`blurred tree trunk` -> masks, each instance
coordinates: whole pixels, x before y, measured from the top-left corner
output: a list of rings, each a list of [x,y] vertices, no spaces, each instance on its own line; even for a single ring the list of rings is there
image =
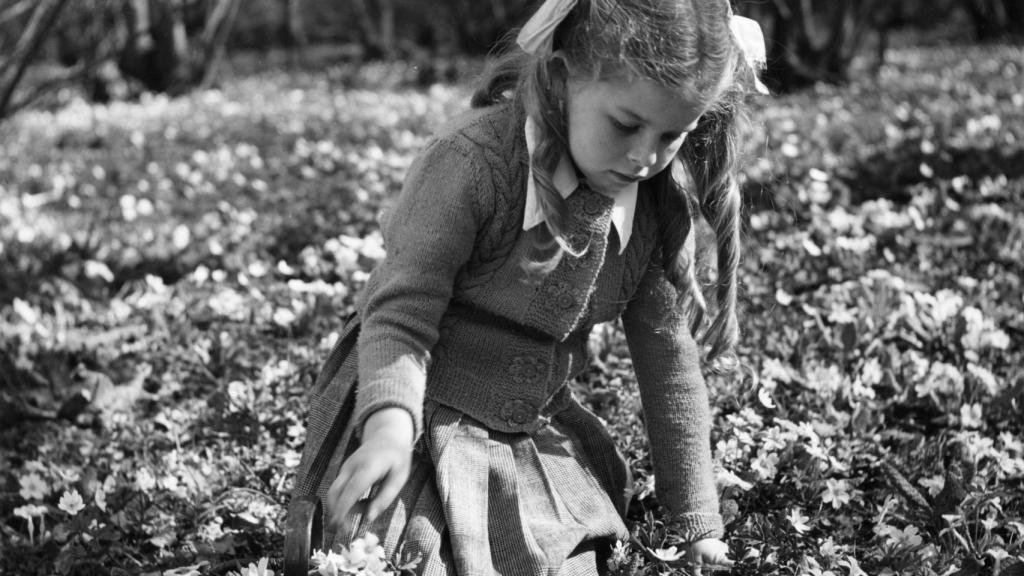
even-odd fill
[[[368,59],[376,59],[387,55],[393,46],[388,47],[387,40],[384,36],[382,28],[385,21],[385,12],[383,4],[387,3],[390,8],[390,23],[392,38],[390,39],[393,43],[394,10],[390,0],[382,0],[382,8],[380,12],[380,28],[375,24],[367,0],[352,0],[352,7],[356,13],[357,29],[357,35],[364,50],[364,56]]]
[[[523,22],[517,21],[513,17],[520,15],[524,6],[528,8],[530,3],[510,3],[503,0],[459,0],[450,16],[454,18],[457,32],[457,43],[462,50],[469,53],[483,53],[489,51],[494,42],[502,38],[514,26]],[[509,10],[509,4],[516,6],[519,10]]]
[[[149,90],[174,94],[179,94],[197,86],[209,86],[223,57],[227,40],[238,14],[240,0],[217,0],[206,15],[202,30],[197,38],[190,38],[185,23],[185,6],[182,0],[131,0],[132,16],[134,21],[135,41],[127,43],[119,58],[118,65],[124,74],[140,81]]]
[[[31,0],[23,0],[17,4],[5,8],[2,13],[3,18],[0,22],[7,26],[16,21],[22,16],[32,10],[28,20],[14,45],[6,55],[0,58],[0,121],[14,112],[28,104],[42,93],[38,86],[27,95],[19,99],[15,99],[16,89],[22,81],[29,66],[37,54],[56,23],[61,12],[68,5],[68,0],[44,0],[36,2],[33,10]]]
[[[1024,3],[1020,0],[1003,0],[1004,8],[1007,15],[1007,19],[1010,33],[1019,38],[1024,37]]]
[[[848,79],[850,66],[859,48],[864,42],[869,31],[874,28],[881,30],[878,59],[883,60],[886,41],[884,34],[888,26],[889,13],[885,8],[893,9],[883,0],[850,0],[843,2],[814,2],[810,0],[773,0],[766,4],[756,2],[762,6],[761,16],[767,23],[768,62],[765,81],[777,91],[786,92],[805,87],[819,81],[838,83]]]
[[[765,27],[768,57],[765,81],[774,91],[787,92],[808,86],[819,81],[836,83],[847,80],[850,66],[858,48],[877,19],[877,15],[885,6],[885,0],[846,0],[842,2],[815,2],[811,0],[772,0],[768,2],[750,0],[742,3],[743,11],[760,22]]]
[[[963,4],[971,18],[973,24],[976,40],[987,41],[998,39],[1009,35],[1024,36],[1024,0],[964,0]]]
[[[396,53],[395,22],[395,8],[393,0],[378,0],[379,4],[380,18],[380,43],[386,57],[393,57]]]
[[[292,68],[305,60],[305,52],[309,42],[305,28],[302,0],[285,0],[286,4],[285,11],[285,43],[289,50],[288,55],[288,63]]]
[[[203,52],[200,67],[202,71],[202,79],[199,84],[199,88],[205,88],[211,85],[225,53],[228,36],[236,21],[240,5],[240,0],[221,0],[215,6],[213,11],[207,19],[201,38]]]

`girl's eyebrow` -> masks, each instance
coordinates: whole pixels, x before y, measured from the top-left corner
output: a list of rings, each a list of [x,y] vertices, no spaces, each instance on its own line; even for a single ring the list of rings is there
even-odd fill
[[[639,114],[623,106],[617,106],[615,109],[620,113],[626,115],[630,119],[641,123],[647,125],[651,124],[651,122]],[[701,115],[698,115],[693,121],[678,131],[668,131],[665,133],[686,133],[695,129],[700,119]]]
[[[647,119],[635,112],[629,109],[622,106],[617,106],[616,109],[617,111],[630,117],[630,119],[646,124],[650,123]]]

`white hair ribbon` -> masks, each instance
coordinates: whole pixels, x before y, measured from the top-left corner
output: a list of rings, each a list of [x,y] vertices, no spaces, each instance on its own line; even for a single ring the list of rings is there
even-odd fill
[[[522,49],[528,53],[549,53],[553,51],[553,38],[555,30],[576,4],[576,0],[546,0],[533,16],[529,19],[520,32],[517,38],[517,42]]]
[[[761,27],[755,20],[733,14],[730,19],[730,29],[754,77],[755,87],[760,94],[768,94],[769,90],[758,77],[758,71],[764,67],[767,61],[765,42]]]

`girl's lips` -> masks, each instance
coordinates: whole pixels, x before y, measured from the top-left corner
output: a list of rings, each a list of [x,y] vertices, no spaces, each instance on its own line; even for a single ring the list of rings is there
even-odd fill
[[[609,171],[613,178],[625,184],[631,184],[639,181],[643,178],[639,176],[632,176],[623,174],[613,170]]]

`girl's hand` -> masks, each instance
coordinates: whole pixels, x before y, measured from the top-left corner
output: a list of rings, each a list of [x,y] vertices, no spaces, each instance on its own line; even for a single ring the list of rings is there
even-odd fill
[[[372,522],[380,512],[386,509],[397,496],[408,478],[410,472],[414,434],[413,420],[410,414],[403,408],[384,408],[369,415],[364,426],[362,443],[341,466],[339,473],[327,492],[327,506],[330,511],[331,523],[339,529],[339,533],[346,534],[351,531],[350,514],[359,506],[366,522]],[[361,497],[376,485],[376,492],[367,500],[360,501]]]
[[[690,544],[688,556],[694,576],[702,576],[702,570],[709,572],[720,569],[732,567],[734,563],[728,556],[728,546],[720,540],[715,538],[709,538],[696,541]]]

